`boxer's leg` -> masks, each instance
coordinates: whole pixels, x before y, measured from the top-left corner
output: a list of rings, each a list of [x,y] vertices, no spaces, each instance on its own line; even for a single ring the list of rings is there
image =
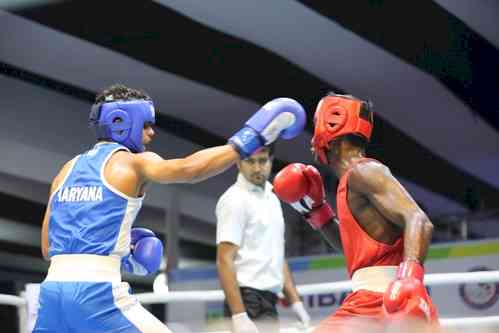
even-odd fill
[[[160,321],[146,310],[138,301],[134,296],[130,295],[129,290],[129,285],[125,283],[114,284],[110,283],[80,282],[69,282],[64,284],[64,301],[63,306],[70,333],[89,333],[93,332],[106,333],[171,333],[169,329]]]
[[[32,333],[63,333],[68,332],[60,305],[60,300],[61,294],[60,283],[56,282],[45,282],[40,285],[39,305],[36,322]]]
[[[362,333],[380,333],[384,331],[382,319],[382,293],[364,290],[360,290],[352,293],[345,299],[339,309],[333,314],[319,323],[319,324],[313,332],[318,333],[334,332],[337,333],[357,332]]]
[[[137,328],[139,332],[146,333],[171,333],[167,326],[160,321],[142,306],[135,297],[130,294],[130,288],[128,283],[121,283],[113,287],[113,294],[116,306],[125,318]]]

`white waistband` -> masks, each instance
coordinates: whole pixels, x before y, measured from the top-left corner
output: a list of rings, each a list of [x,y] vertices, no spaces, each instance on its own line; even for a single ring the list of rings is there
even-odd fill
[[[85,254],[70,254],[66,255],[58,255],[51,257],[50,267],[45,281],[84,282],[110,282],[117,283],[121,282],[121,261],[119,257],[111,256],[105,256]]]
[[[360,290],[360,289],[378,292],[384,292],[387,288],[390,282],[395,279],[398,266],[373,266],[359,269],[355,271],[352,277],[352,289],[354,292]]]

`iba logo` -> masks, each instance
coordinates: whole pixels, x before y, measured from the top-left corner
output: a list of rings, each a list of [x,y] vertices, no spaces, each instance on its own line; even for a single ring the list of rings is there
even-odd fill
[[[499,283],[478,283],[476,284],[461,284],[459,287],[459,292],[461,297],[466,304],[470,307],[477,310],[482,310],[487,309],[493,306],[497,302],[499,291]],[[487,267],[483,266],[479,266],[470,269],[469,272],[484,271],[490,271],[491,269]]]

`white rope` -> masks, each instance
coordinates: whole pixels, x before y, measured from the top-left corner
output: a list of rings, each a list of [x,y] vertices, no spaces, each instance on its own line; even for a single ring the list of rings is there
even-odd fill
[[[481,271],[479,272],[457,273],[447,273],[429,274],[425,275],[425,285],[433,286],[442,285],[447,285],[467,283],[482,283],[499,282],[499,271]]]
[[[135,294],[142,304],[175,302],[183,302],[220,301],[224,299],[224,293],[220,290],[205,290],[203,291],[173,291],[166,293],[149,293]],[[429,286],[446,285],[452,285],[466,283],[482,283],[499,282],[499,271],[482,271],[478,272],[458,273],[449,273],[425,274],[425,285]],[[302,295],[348,291],[351,291],[351,281],[341,281],[339,282],[312,284],[297,286],[298,291]]]
[[[452,328],[462,328],[471,327],[475,328],[492,327],[499,327],[499,316],[488,316],[484,317],[476,317],[454,318],[444,318],[440,319],[440,322],[443,327]]]
[[[224,299],[224,295],[223,291],[219,290],[205,290],[203,291],[171,291],[167,293],[143,293],[135,295],[142,304],[160,303],[183,302],[219,301]]]
[[[26,306],[27,303],[25,299],[21,297],[10,295],[0,294],[0,304],[11,305],[19,307]]]

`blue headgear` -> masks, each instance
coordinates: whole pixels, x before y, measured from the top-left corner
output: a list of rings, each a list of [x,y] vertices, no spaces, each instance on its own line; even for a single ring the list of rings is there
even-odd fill
[[[155,124],[155,110],[152,101],[146,100],[136,100],[126,101],[119,100],[115,101],[93,104],[89,118],[90,125],[96,132],[97,139],[107,139],[121,144],[128,148],[133,152],[138,153],[142,152],[146,149],[142,143],[142,135],[145,122]]]

